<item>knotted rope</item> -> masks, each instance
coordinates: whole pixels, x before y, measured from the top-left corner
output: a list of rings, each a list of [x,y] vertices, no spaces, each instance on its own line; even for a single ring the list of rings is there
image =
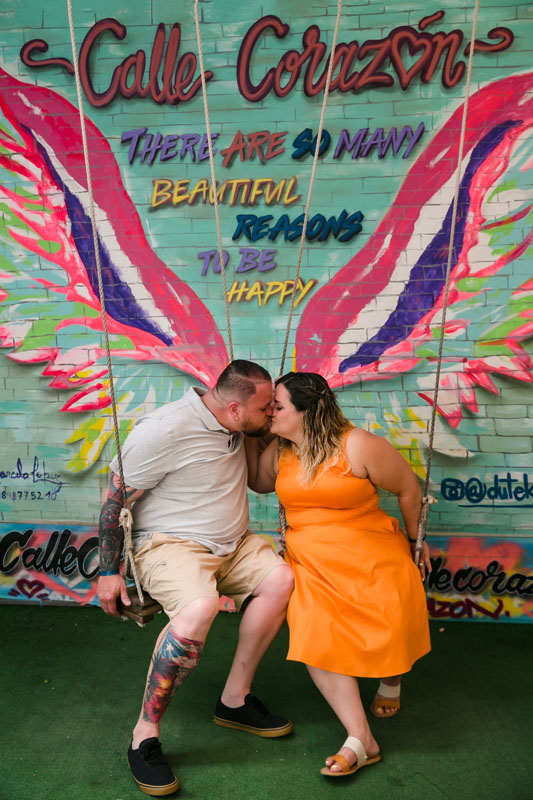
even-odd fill
[[[342,0],[338,0],[336,21],[335,25],[326,81],[312,168],[305,209],[294,280],[291,295],[291,300],[287,322],[285,338],[281,360],[280,375],[283,374],[295,302],[297,288],[300,277],[301,263],[311,200],[315,177],[332,74],[333,70],[335,53],[342,10]],[[233,361],[229,307],[223,251],[214,161],[211,139],[210,126],[202,45],[198,11],[198,0],[195,0],[194,11],[204,107],[213,193],[213,201],[217,232],[220,262],[223,286],[230,357]],[[280,530],[280,549],[285,550],[286,521],[284,507],[280,503],[279,508]]]
[[[426,535],[427,519],[430,505],[438,502],[429,493],[432,458],[442,359],[449,289],[449,285],[459,197],[461,177],[461,169],[464,147],[468,106],[470,91],[472,67],[479,7],[479,0],[476,0],[474,10],[467,73],[467,77],[459,144],[456,177],[449,242],[440,334],[433,405],[432,404],[428,448],[427,465],[422,506],[419,521],[414,557],[415,563],[419,564]]]
[[[97,270],[98,288],[101,310],[101,316],[104,335],[111,402],[112,406],[113,426],[116,447],[123,508],[120,513],[119,523],[123,529],[124,537],[124,575],[128,575],[128,561],[134,579],[139,601],[144,603],[144,595],[138,578],[133,556],[132,519],[131,513],[127,507],[126,487],[124,479],[117,410],[106,314],[105,296],[103,284],[99,242],[97,233],[89,156],[87,142],[85,117],[84,113],[75,34],[73,22],[71,0],[67,0],[69,25],[79,112],[87,186],[93,243]]]

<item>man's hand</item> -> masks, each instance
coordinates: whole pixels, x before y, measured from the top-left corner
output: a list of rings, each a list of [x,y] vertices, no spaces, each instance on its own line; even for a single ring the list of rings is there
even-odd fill
[[[117,600],[119,597],[123,605],[128,606],[132,604],[127,592],[126,583],[124,579],[120,574],[108,576],[99,576],[98,581],[98,596],[101,608],[108,614],[115,617],[121,616],[117,608]]]
[[[120,479],[114,472],[110,471],[108,483],[108,487],[101,511],[99,525],[99,564],[102,572],[117,572],[117,574],[100,575],[98,579],[98,596],[100,604],[105,613],[115,617],[121,617],[117,607],[117,601],[119,597],[123,605],[130,606],[131,602],[128,596],[125,582],[118,572],[124,540],[124,533],[120,524],[120,514],[122,506],[122,495]],[[125,486],[126,499],[128,509],[145,491]]]

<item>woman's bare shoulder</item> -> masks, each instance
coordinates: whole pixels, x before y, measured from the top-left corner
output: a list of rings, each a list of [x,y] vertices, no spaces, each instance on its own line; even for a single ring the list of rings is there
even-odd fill
[[[347,445],[350,444],[353,446],[378,446],[382,443],[388,444],[387,440],[376,434],[365,430],[361,428],[353,427],[349,432],[347,438]]]
[[[380,438],[375,435],[361,428],[353,427],[348,433],[346,440],[346,448],[355,450],[361,447],[367,446],[375,441],[373,440]]]
[[[353,474],[359,477],[366,477],[376,462],[387,458],[391,453],[395,454],[394,448],[384,439],[377,435],[359,428],[353,428],[348,435],[346,443],[346,456],[351,467]]]
[[[364,430],[354,427],[347,434],[345,442],[345,454],[353,475],[359,478],[366,478],[368,474],[365,465],[364,455],[365,449],[365,442],[368,442],[368,438],[369,434]]]

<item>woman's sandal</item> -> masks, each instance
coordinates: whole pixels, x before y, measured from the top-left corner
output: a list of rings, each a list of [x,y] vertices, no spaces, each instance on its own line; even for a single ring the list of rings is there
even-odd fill
[[[380,698],[374,697],[370,709],[372,714],[376,717],[382,719],[392,717],[396,715],[400,708],[400,695],[401,683],[395,686],[391,686],[380,681],[377,693],[382,696]],[[377,708],[390,709],[389,713],[379,712]]]
[[[333,771],[327,766],[321,769],[321,774],[331,777],[344,777],[353,774],[361,768],[376,763],[381,760],[381,754],[379,753],[371,757],[367,756],[366,750],[360,740],[353,736],[349,736],[341,747],[347,747],[354,751],[357,757],[356,763],[351,767],[345,756],[339,753],[329,757],[341,767],[341,770]]]

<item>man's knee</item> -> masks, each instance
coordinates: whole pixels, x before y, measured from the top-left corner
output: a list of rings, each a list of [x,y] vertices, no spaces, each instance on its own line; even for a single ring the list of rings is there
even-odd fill
[[[294,578],[292,570],[288,565],[283,564],[275,568],[262,582],[254,593],[255,596],[268,596],[276,600],[281,604],[287,603],[294,588]]]
[[[194,600],[186,605],[175,615],[170,620],[171,627],[178,635],[198,641],[204,642],[211,625],[219,611],[219,602],[218,598],[210,597],[202,597]]]

